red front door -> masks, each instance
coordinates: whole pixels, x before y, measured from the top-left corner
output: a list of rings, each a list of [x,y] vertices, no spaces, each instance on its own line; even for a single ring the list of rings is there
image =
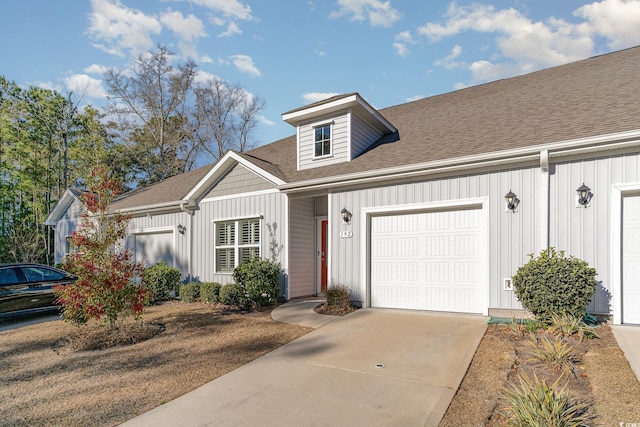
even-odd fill
[[[328,256],[327,234],[328,226],[328,220],[321,220],[321,252],[320,256],[321,260],[321,267],[320,282],[321,292],[325,292],[327,288],[328,276],[327,260]]]

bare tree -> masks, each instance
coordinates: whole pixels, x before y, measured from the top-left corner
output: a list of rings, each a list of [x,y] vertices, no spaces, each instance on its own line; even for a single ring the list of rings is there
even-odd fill
[[[198,120],[201,124],[200,133],[204,151],[215,159],[219,159],[229,150],[245,151],[250,148],[249,135],[257,124],[257,113],[264,108],[264,102],[257,97],[251,95],[243,88],[238,85],[229,85],[218,79],[210,79],[204,84],[198,86],[195,91],[197,102],[197,114]]]
[[[158,181],[186,170],[194,161],[193,157],[197,155],[199,143],[193,134],[196,130],[191,120],[192,110],[193,81],[197,66],[192,60],[174,67],[170,63],[171,52],[165,46],[159,46],[158,51],[139,55],[135,65],[131,71],[109,69],[104,76],[112,102],[107,109],[113,121],[112,129],[129,149],[132,165],[138,174],[139,183],[144,184]]]

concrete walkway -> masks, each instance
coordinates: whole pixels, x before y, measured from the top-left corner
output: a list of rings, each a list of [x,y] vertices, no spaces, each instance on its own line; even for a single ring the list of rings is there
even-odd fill
[[[624,353],[631,367],[640,381],[640,326],[613,326],[612,324],[611,328],[614,336],[620,348]]]
[[[437,426],[462,380],[486,328],[488,317],[386,309],[362,309],[343,317],[327,317],[315,314],[311,308],[322,301],[294,301],[274,311],[274,318],[318,328],[310,333],[183,396],[158,407],[123,424],[127,426],[274,426]]]

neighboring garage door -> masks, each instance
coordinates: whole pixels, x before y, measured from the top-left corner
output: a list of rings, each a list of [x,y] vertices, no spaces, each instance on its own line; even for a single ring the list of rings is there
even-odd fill
[[[482,313],[481,291],[483,266],[482,261],[487,249],[482,247],[482,209],[467,209],[373,217],[371,219],[371,306],[378,307],[474,313]]]
[[[154,265],[164,260],[168,266],[174,266],[174,237],[173,232],[169,231],[170,232],[137,234],[134,235],[134,247],[135,257],[137,261],[143,261],[148,266]]]
[[[629,324],[640,324],[640,196],[631,196],[623,198],[623,219],[622,242],[622,323]]]

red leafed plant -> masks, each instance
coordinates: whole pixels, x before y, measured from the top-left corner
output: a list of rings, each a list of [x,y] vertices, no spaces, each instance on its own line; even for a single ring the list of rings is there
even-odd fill
[[[70,236],[73,251],[65,258],[64,269],[79,278],[74,284],[58,287],[55,292],[61,305],[64,320],[77,325],[85,324],[91,319],[101,321],[113,328],[118,320],[133,315],[137,318],[141,315],[147,298],[147,289],[136,284],[136,278],[141,276],[144,268],[142,264],[135,261],[131,252],[122,248],[122,241],[126,236],[130,217],[119,213],[109,214],[110,203],[119,193],[119,185],[109,177],[105,168],[96,167],[92,172],[88,190],[81,197],[84,209],[78,229]]]

